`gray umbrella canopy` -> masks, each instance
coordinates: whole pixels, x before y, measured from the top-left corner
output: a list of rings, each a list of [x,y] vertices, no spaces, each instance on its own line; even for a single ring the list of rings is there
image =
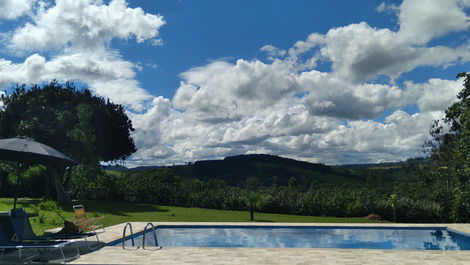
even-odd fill
[[[15,138],[0,139],[0,160],[16,161],[17,162],[24,163],[39,164],[61,166],[70,166],[78,164],[74,160],[53,148],[38,142],[30,138],[20,137]]]
[[[53,148],[33,140],[34,139],[23,137],[16,137],[18,138],[0,139],[0,160],[4,160],[13,161],[21,163],[35,164],[50,165],[56,167],[65,167],[78,164],[74,160]],[[21,174],[20,173],[20,167],[18,167],[18,185],[20,185]],[[19,191],[17,191],[14,202],[14,207],[15,209]],[[62,184],[56,183],[60,186]]]

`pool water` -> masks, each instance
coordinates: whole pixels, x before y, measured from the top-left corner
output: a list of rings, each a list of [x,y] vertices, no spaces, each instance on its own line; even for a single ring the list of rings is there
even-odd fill
[[[307,227],[253,226],[158,226],[156,230],[158,245],[165,247],[217,247],[272,248],[351,248],[380,249],[407,249],[430,250],[470,250],[470,237],[459,233],[455,233],[444,228],[361,227]],[[146,246],[156,246],[151,230],[146,236]],[[135,241],[136,246],[142,245],[143,234],[136,234]],[[123,242],[119,240],[108,245],[117,245]],[[131,240],[127,239],[125,245],[131,247]]]

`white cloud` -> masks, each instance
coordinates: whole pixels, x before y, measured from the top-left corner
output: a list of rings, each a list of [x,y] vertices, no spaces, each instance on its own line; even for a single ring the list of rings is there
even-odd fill
[[[408,100],[402,90],[395,86],[379,84],[355,84],[331,74],[324,73],[313,70],[308,72],[303,72],[297,79],[301,88],[309,92],[305,98],[305,102],[313,116],[318,115],[349,119],[361,119],[366,118],[371,119],[386,109],[400,107],[409,104]]]
[[[243,153],[270,153],[317,162],[336,163],[357,163],[401,160],[418,155],[422,144],[429,136],[429,130],[433,120],[442,117],[444,109],[455,100],[455,96],[462,82],[434,78],[425,83],[406,82],[403,86],[393,83],[375,83],[376,78],[382,75],[395,79],[403,74],[421,66],[445,67],[452,64],[466,63],[470,58],[469,45],[427,46],[430,40],[450,32],[467,29],[465,20],[460,27],[454,26],[457,20],[462,22],[463,2],[448,1],[445,5],[453,17],[435,29],[427,29],[419,39],[411,39],[412,33],[419,36],[420,23],[442,21],[442,14],[435,16],[433,7],[418,10],[420,18],[409,17],[409,12],[416,9],[416,1],[405,1],[400,7],[385,3],[377,9],[398,15],[400,30],[373,28],[364,22],[330,29],[326,34],[311,33],[305,40],[296,42],[290,49],[281,49],[272,45],[265,45],[260,49],[268,55],[269,63],[256,60],[239,59],[234,63],[219,61],[191,69],[181,74],[182,80],[173,100],[159,99],[147,113],[134,115],[136,139],[146,139],[138,142],[139,152],[131,158],[135,164],[145,164],[155,160],[162,164],[214,158]],[[319,61],[333,64],[331,72],[323,72],[315,69]],[[420,112],[410,115],[399,108],[416,103]],[[394,111],[382,121],[371,120],[385,111]]]
[[[211,122],[201,122],[194,118],[193,113],[176,111],[168,99],[159,98],[153,101],[154,107],[144,114],[131,114],[136,129],[134,136],[138,139],[136,143],[140,148],[138,153],[132,157],[132,162],[144,164],[157,159],[160,163],[169,164],[176,162],[191,161],[198,159],[220,157],[232,154],[246,153],[263,147],[271,153],[275,152],[273,144],[269,143],[273,137],[300,136],[313,134],[317,135],[329,131],[335,127],[337,123],[335,119],[311,116],[303,104],[284,101],[279,102],[275,105],[264,109],[258,109],[254,115],[245,115],[239,120]],[[282,150],[276,150],[277,154]]]
[[[279,48],[268,44],[260,49],[268,54],[268,63],[255,59],[239,59],[233,62],[219,60],[181,72],[181,82],[173,98],[154,97],[141,86],[136,78],[136,71],[141,71],[144,64],[126,61],[110,44],[113,39],[130,39],[154,45],[162,45],[158,30],[165,24],[162,16],[145,13],[141,8],[129,8],[125,0],[59,0],[49,5],[34,5],[32,1],[0,2],[0,11],[7,5],[28,3],[27,7],[2,18],[12,19],[27,14],[29,22],[6,34],[7,47],[17,55],[23,56],[23,62],[0,59],[0,87],[5,87],[12,83],[34,83],[52,79],[75,80],[88,84],[93,91],[128,107],[128,113],[136,129],[133,133],[139,151],[130,158],[131,164],[169,164],[246,153],[270,153],[317,162],[342,163],[389,161],[405,159],[419,153],[421,145],[427,137],[432,120],[442,116],[442,110],[455,101],[462,82],[432,78],[423,83],[408,81],[403,86],[392,81],[420,66],[446,67],[455,64],[466,64],[470,59],[469,43],[454,43],[448,46],[429,44],[434,40],[451,32],[468,31],[469,23],[464,7],[469,5],[470,0],[430,1],[425,2],[406,0],[399,6],[383,3],[377,7],[377,11],[397,16],[399,29],[375,28],[364,22],[332,28],[324,34],[314,33],[288,47]],[[420,112],[410,115],[399,109],[409,104],[416,104]],[[382,121],[372,120],[385,111],[393,112]],[[331,70],[316,69],[320,63],[331,65]],[[382,76],[390,77],[391,81],[378,83]]]
[[[259,50],[265,52],[270,56],[273,57],[281,57],[286,55],[286,51],[284,50],[282,50],[272,45],[265,45]]]
[[[39,9],[35,15],[33,23],[28,23],[14,32],[9,45],[11,49],[27,51],[34,51],[54,48],[58,49],[68,46],[73,49],[102,49],[102,47],[114,38],[128,39],[133,36],[139,42],[154,38],[158,36],[158,29],[166,23],[161,16],[151,14],[147,14],[140,8],[128,8],[125,0],[112,0],[107,6],[100,0],[57,0],[55,5],[47,9]]]
[[[384,123],[371,121],[350,121],[346,126],[343,125],[323,136],[318,145],[323,150],[330,153],[329,157],[333,163],[353,163],[376,162],[380,160],[391,161],[399,161],[405,158],[416,156],[422,149],[422,145],[429,137],[429,133],[431,122],[435,119],[442,117],[443,112],[435,112],[419,113],[410,115],[403,111],[398,110],[386,118]]]
[[[28,54],[33,51],[51,53],[50,59],[46,59],[46,55],[35,53],[28,56],[23,63],[14,63],[10,61],[0,59],[0,86],[5,87],[12,83],[32,83],[57,79],[62,81],[75,80],[88,84],[90,88],[100,95],[139,111],[143,110],[147,103],[152,97],[147,91],[142,88],[136,78],[135,69],[139,70],[139,65],[122,59],[117,50],[110,49],[110,41],[115,38],[128,39],[134,36],[137,42],[142,42],[146,40],[158,41],[159,28],[165,24],[162,16],[145,13],[141,8],[128,8],[125,0],[113,0],[106,4],[100,0],[57,0],[54,5],[43,5],[33,10],[32,21],[25,24],[9,34],[8,47],[16,53]]]
[[[432,79],[423,84],[407,83],[402,90],[395,86],[379,84],[353,84],[332,74],[319,72],[314,70],[297,74],[288,71],[288,66],[281,67],[282,61],[272,62],[276,67],[256,61],[239,60],[235,64],[215,62],[182,74],[185,80],[179,88],[173,101],[162,98],[154,99],[153,107],[147,112],[132,116],[136,130],[135,134],[140,151],[130,159],[132,164],[148,164],[157,161],[162,165],[202,159],[209,159],[243,153],[269,153],[316,162],[333,163],[357,163],[400,160],[418,155],[424,142],[429,136],[429,130],[433,120],[443,116],[442,110],[452,103],[458,90],[461,86],[461,81]],[[261,76],[272,75],[284,81],[287,74],[292,88],[281,96],[270,97],[271,89],[274,95],[279,95],[273,83],[251,82],[261,78],[254,73],[258,70]],[[382,122],[362,119],[374,117],[385,109],[398,109],[402,106],[417,103],[422,112],[411,115],[401,110],[396,110]],[[250,92],[242,92],[246,83],[250,84]],[[247,67],[246,71],[238,71],[238,67]],[[292,92],[309,92],[302,96]],[[244,99],[244,95],[250,95],[251,100]],[[350,119],[343,126],[343,118]],[[245,107],[229,107],[239,105]]]
[[[419,108],[420,112],[440,111],[444,110],[457,101],[457,95],[460,90],[462,90],[463,84],[463,79],[455,80],[445,80],[436,78],[432,78],[426,83],[419,83],[407,82],[406,85],[407,89],[407,93],[410,94],[410,98],[415,98],[415,101]]]
[[[139,148],[139,153],[131,158],[131,164],[148,164],[156,160],[160,164],[180,163],[200,159],[209,159],[243,153],[269,153],[316,162],[331,163],[357,163],[385,161],[396,161],[415,156],[421,151],[421,145],[429,136],[429,131],[432,121],[442,116],[442,111],[421,113],[411,115],[399,110],[390,115],[382,122],[368,120],[350,121],[345,125],[340,124],[337,119],[311,115],[304,105],[280,104],[256,113],[256,115],[248,115],[237,121],[215,123],[201,123],[191,118],[187,113],[174,111],[169,100],[160,98],[153,109],[146,113],[132,116],[136,130],[135,134]]]
[[[448,33],[456,31],[467,30],[470,26],[470,19],[463,9],[470,6],[470,0],[407,0],[405,0],[400,7],[399,19],[400,27],[398,34],[399,38],[414,44],[425,44],[430,40]]]
[[[408,72],[419,66],[439,66],[451,64],[460,60],[466,61],[470,60],[470,50],[468,45],[456,48],[452,48],[441,46],[428,47],[420,46],[416,46],[413,40],[405,39],[400,32],[394,32],[388,29],[374,29],[364,22],[357,24],[352,24],[347,26],[329,30],[326,36],[326,45],[321,48],[321,54],[333,63],[333,68],[336,73],[355,82],[362,82],[373,79],[379,75],[386,75],[393,79],[398,77],[403,73]]]
[[[1,1],[0,2],[0,19],[15,19],[26,14],[28,12],[29,12],[33,4],[36,0],[3,0]]]
[[[394,4],[390,4],[385,2],[383,2],[378,5],[380,6],[377,6],[376,11],[380,13],[387,12],[395,12],[399,11],[399,7]]]
[[[323,35],[316,33],[310,34],[306,40],[297,42],[288,52],[290,56],[296,58],[301,54],[311,51],[318,47],[321,51],[314,54],[304,66],[305,69],[314,69],[317,60],[322,59],[332,63],[333,71],[342,77],[357,83],[374,80],[377,76],[384,75],[394,80],[404,73],[408,72],[420,66],[445,67],[457,63],[470,62],[470,48],[467,42],[459,47],[432,46],[428,45],[431,40],[449,33],[468,30],[470,24],[470,20],[465,11],[470,5],[470,0],[452,0],[448,1],[430,0],[423,1],[413,0],[405,0],[399,7],[392,4],[383,3],[377,7],[378,11],[393,10],[398,16],[399,31],[394,31],[387,28],[380,29],[372,27],[365,22],[333,28]],[[273,58],[280,50],[267,44],[263,49],[269,52]]]
[[[184,80],[175,95],[174,100],[175,107],[192,112],[200,120],[210,121],[229,120],[239,119],[242,115],[248,115],[260,109],[265,108],[279,101],[286,96],[295,93],[296,89],[296,83],[289,65],[276,61],[271,64],[267,64],[256,60],[252,61],[238,60],[234,65],[226,62],[215,62],[203,67],[196,67],[180,75]]]
[[[133,70],[134,64],[112,57],[104,57],[92,54],[87,54],[75,53],[68,55],[61,55],[49,60],[38,54],[34,54],[25,59],[23,63],[16,64],[10,61],[0,59],[0,87],[6,87],[12,83],[36,83],[56,79],[62,81],[80,81],[88,84],[90,88],[100,95],[111,99],[117,103],[127,105],[137,110],[142,110],[144,102],[152,98],[145,90],[141,88],[135,78],[135,74]]]
[[[320,34],[314,33],[313,33],[309,35],[305,41],[297,41],[294,45],[294,46],[289,49],[289,53],[290,55],[295,57],[300,55],[304,53],[321,44],[325,44],[325,37]]]

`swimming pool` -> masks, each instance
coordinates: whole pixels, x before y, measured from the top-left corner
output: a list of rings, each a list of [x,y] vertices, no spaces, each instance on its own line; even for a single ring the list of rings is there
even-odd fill
[[[470,250],[470,236],[451,231],[444,227],[428,227],[424,228],[414,227],[365,227],[323,226],[205,226],[201,225],[193,226],[173,226],[161,225],[156,227],[158,245],[165,247],[217,247],[270,248],[333,248],[398,249],[439,250]],[[146,236],[146,246],[156,246],[151,230]],[[135,242],[136,246],[142,245],[143,233],[135,234]],[[107,244],[111,246],[122,244],[122,240],[117,240]],[[131,239],[127,237],[125,246],[131,246]]]

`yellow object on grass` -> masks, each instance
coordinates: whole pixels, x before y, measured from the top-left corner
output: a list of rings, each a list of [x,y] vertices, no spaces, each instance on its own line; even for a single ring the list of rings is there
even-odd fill
[[[102,222],[104,218],[104,216],[92,218],[87,218],[84,206],[82,205],[75,205],[73,206],[74,214],[74,219],[72,222],[78,227],[80,232],[89,232],[94,231],[98,229],[100,229],[104,230],[104,226]]]

